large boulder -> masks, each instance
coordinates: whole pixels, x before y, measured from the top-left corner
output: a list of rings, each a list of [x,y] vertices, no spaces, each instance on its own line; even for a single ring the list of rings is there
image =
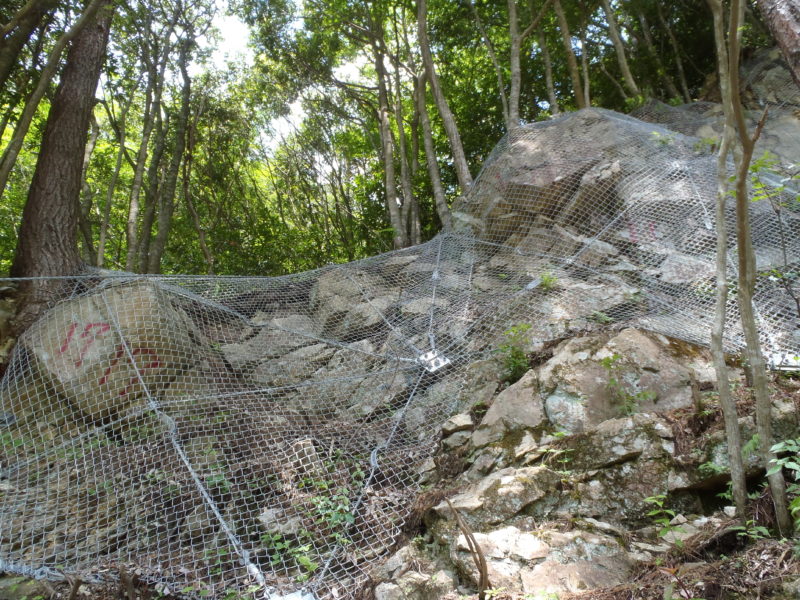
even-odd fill
[[[56,391],[70,401],[86,418],[94,421],[111,415],[134,403],[152,398],[174,378],[185,371],[197,358],[198,352],[191,338],[192,324],[186,314],[171,304],[168,296],[154,282],[137,281],[103,288],[93,293],[58,304],[28,330],[20,341],[34,360],[38,374]]]

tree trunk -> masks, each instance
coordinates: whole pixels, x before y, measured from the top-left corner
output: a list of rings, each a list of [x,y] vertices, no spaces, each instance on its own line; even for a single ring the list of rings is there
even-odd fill
[[[650,33],[650,27],[644,13],[639,13],[638,17],[641,25],[643,38],[650,53],[657,66],[660,75],[670,97],[671,98],[682,98],[681,94],[669,74],[661,58],[658,50],[655,46],[654,42]]]
[[[388,92],[386,86],[386,75],[384,63],[384,55],[375,44],[373,48],[375,66],[378,84],[378,116],[382,158],[384,166],[384,177],[385,199],[390,221],[393,231],[393,248],[398,249],[408,246],[408,240],[405,226],[398,201],[395,179],[394,158],[394,153],[389,116]]]
[[[720,83],[726,122],[718,154],[717,174],[718,188],[716,203],[716,299],[715,314],[711,337],[711,348],[719,398],[724,420],[733,497],[737,512],[736,517],[741,524],[746,520],[747,491],[737,408],[730,391],[729,373],[725,360],[723,344],[728,295],[727,265],[728,239],[725,207],[729,191],[727,161],[735,135],[735,124],[731,107],[732,101],[721,1],[717,0],[708,0],[713,14]]]
[[[589,75],[588,54],[585,27],[582,30],[580,38],[581,46],[581,65],[583,80],[584,102],[587,107],[591,105],[590,92],[590,87],[591,83]]]
[[[797,85],[800,86],[800,7],[796,0],[757,0],[757,4],[773,36],[776,40],[788,64],[793,77]]]
[[[106,55],[106,46],[113,13],[113,3],[109,0],[103,0],[97,4],[97,17],[76,36],[70,48],[59,85],[49,111],[36,166],[23,213],[17,249],[10,275],[17,277],[57,276],[73,273],[79,268],[80,260],[77,244],[79,199],[82,163],[99,74]],[[18,317],[18,328],[24,328],[32,322],[52,299],[50,295],[55,286],[52,281],[34,280],[21,283],[20,290],[24,299],[19,305],[23,307]]]
[[[194,39],[185,39],[182,44],[179,55],[178,64],[183,80],[181,91],[181,106],[176,126],[174,151],[166,174],[165,181],[162,187],[161,204],[158,216],[158,229],[148,257],[148,273],[161,273],[161,261],[166,245],[172,222],[179,169],[184,156],[187,128],[190,110],[191,90],[191,79],[188,73],[187,66],[189,50],[194,43]]]
[[[83,254],[85,262],[91,265],[95,265],[95,260],[92,229],[90,219],[91,210],[94,194],[87,180],[88,169],[100,132],[100,126],[92,112],[90,119],[90,133],[88,142],[86,146],[82,168],[81,183],[79,223],[79,227],[83,240]]]
[[[452,215],[447,203],[442,183],[436,156],[430,121],[427,110],[426,95],[426,76],[424,72],[417,78],[418,94],[418,111],[423,132],[423,138],[427,168],[432,188],[436,210],[444,231],[448,232],[453,230]]]
[[[139,272],[147,272],[150,249],[152,241],[152,231],[155,220],[157,199],[160,195],[164,177],[159,175],[165,151],[167,131],[169,130],[169,114],[165,124],[160,111],[156,117],[156,140],[147,173],[148,184],[145,194],[144,208],[138,254],[139,254]]]
[[[509,125],[509,107],[504,78],[502,70],[493,44],[484,26],[473,0],[469,0],[469,5],[473,14],[476,24],[479,30],[494,68],[497,80],[498,89],[504,121],[508,131]]]
[[[657,14],[662,28],[667,32],[673,52],[684,101],[687,103],[691,103],[691,98],[680,53],[680,48],[673,32],[663,13],[660,3],[656,3]]]
[[[581,77],[576,57],[572,48],[571,36],[565,13],[560,0],[554,0],[554,6],[558,19],[561,32],[562,41],[567,58],[568,67],[575,97],[578,108],[586,108],[587,106],[581,81]]]
[[[441,88],[432,57],[427,32],[427,0],[417,0],[418,26],[418,38],[423,62],[436,105],[442,119],[444,128],[448,138],[453,156],[456,174],[462,194],[466,194],[472,186],[473,179],[470,173],[457,125]]]
[[[519,126],[520,122],[519,107],[520,103],[521,83],[521,73],[520,56],[522,40],[519,28],[518,18],[516,6],[516,0],[507,0],[509,24],[509,33],[510,49],[509,53],[510,75],[510,85],[508,105],[508,113],[507,130],[511,130]]]
[[[127,101],[122,110],[116,127],[117,133],[117,142],[119,147],[113,172],[107,188],[102,211],[95,265],[99,267],[103,267],[105,260],[105,252],[111,209],[114,194],[120,173],[125,152],[127,115],[135,97],[133,90],[131,90]]]
[[[51,50],[47,63],[42,70],[36,87],[27,102],[22,114],[15,127],[14,133],[0,160],[0,198],[2,198],[10,173],[15,163],[32,120],[40,102],[48,88],[49,84],[59,65],[61,56],[66,46],[77,37],[88,23],[94,22],[96,14],[100,6],[107,4],[107,0],[91,0],[80,17],[69,30],[60,37]]]
[[[551,115],[556,115],[560,114],[560,110],[554,85],[552,63],[543,30],[541,28],[538,32],[538,42],[541,50],[545,68],[545,80]]]
[[[602,7],[607,19],[610,37],[615,49],[618,64],[627,88],[632,95],[639,96],[640,92],[629,66],[625,52],[624,45],[622,41],[614,14],[610,4],[609,0],[601,0]]]
[[[395,96],[394,108],[395,122],[398,133],[398,151],[400,163],[400,177],[403,196],[402,211],[409,243],[414,246],[421,242],[421,230],[417,200],[414,196],[411,169],[408,158],[407,140],[403,108],[402,84],[400,76],[400,68],[399,64],[394,64]]]
[[[746,345],[746,357],[753,376],[753,388],[756,406],[756,427],[759,439],[761,457],[767,469],[777,456],[770,450],[773,444],[771,401],[768,388],[765,363],[762,355],[753,304],[753,294],[755,286],[755,262],[749,214],[750,201],[748,192],[749,168],[756,142],[763,126],[764,118],[760,122],[752,138],[748,133],[744,113],[739,94],[739,59],[741,31],[740,24],[743,19],[744,7],[740,0],[732,0],[730,12],[730,27],[728,35],[728,60],[732,105],[731,109],[735,119],[742,153],[736,159],[736,215],[738,272],[738,302]],[[786,496],[785,483],[782,472],[779,470],[767,476],[779,530],[782,535],[789,536],[793,529]]]

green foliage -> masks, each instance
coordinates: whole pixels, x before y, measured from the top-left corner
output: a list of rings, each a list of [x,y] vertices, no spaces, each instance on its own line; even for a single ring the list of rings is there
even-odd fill
[[[728,472],[726,468],[712,461],[708,461],[703,463],[698,466],[698,471],[702,477],[710,477]]]
[[[685,531],[679,526],[670,524],[676,515],[676,512],[666,507],[667,496],[664,493],[644,498],[645,503],[649,504],[653,507],[647,514],[658,528],[657,535],[662,538],[672,533]],[[681,546],[681,542],[677,540],[676,545]]]
[[[295,536],[290,537],[277,534],[263,534],[260,539],[267,551],[270,562],[273,566],[282,566],[290,568],[299,568],[301,573],[295,577],[297,581],[306,581],[319,567],[319,563],[312,558],[312,550],[311,535],[307,530],[302,530]]]
[[[675,138],[673,134],[663,134],[654,130],[651,134],[652,139],[660,146],[669,146],[674,144]]]
[[[540,280],[540,288],[545,291],[551,291],[557,287],[558,279],[556,275],[549,271],[542,273]]]
[[[694,144],[693,148],[696,154],[713,154],[716,150],[719,143],[719,139],[715,137],[702,137]]]
[[[656,393],[650,390],[643,390],[633,393],[629,392],[627,388],[622,382],[619,375],[621,368],[620,361],[622,356],[614,352],[612,355],[603,357],[599,362],[601,367],[606,370],[608,378],[606,388],[612,400],[618,407],[621,414],[626,416],[635,413],[641,404],[646,402],[650,402],[656,399]]]
[[[794,521],[795,529],[800,531],[800,438],[785,440],[776,444],[771,447],[772,452],[782,456],[772,460],[766,475],[770,475],[783,469],[788,475],[789,482],[787,486],[787,494],[789,498],[789,509]]]
[[[736,532],[737,537],[753,542],[761,540],[770,537],[770,533],[768,529],[752,520],[747,520],[745,524],[731,527],[730,530]]]
[[[528,338],[527,334],[531,330],[532,326],[526,323],[523,323],[512,326],[503,333],[504,341],[497,350],[500,354],[505,368],[505,380],[509,383],[515,383],[530,369],[529,358],[524,346],[528,343]]]
[[[614,322],[614,319],[605,313],[601,311],[593,311],[589,319],[597,323],[602,324],[609,324]]]

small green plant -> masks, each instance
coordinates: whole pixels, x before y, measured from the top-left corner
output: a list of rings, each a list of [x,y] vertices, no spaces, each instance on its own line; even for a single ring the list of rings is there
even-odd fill
[[[540,288],[545,291],[549,291],[554,290],[558,282],[558,279],[556,275],[549,271],[545,271],[540,277]]]
[[[716,150],[719,142],[718,138],[712,137],[704,137],[695,142],[693,148],[696,154],[713,154]]]
[[[310,533],[305,530],[301,530],[294,539],[278,534],[262,534],[261,539],[262,544],[267,547],[270,562],[273,566],[284,565],[297,567],[302,571],[294,578],[299,582],[305,581],[319,568],[319,564],[311,557],[312,545],[310,541]]]
[[[499,587],[495,588],[485,589],[483,593],[484,593],[485,598],[492,599],[498,597],[506,591],[506,587]]]
[[[731,527],[730,530],[735,532],[740,539],[746,539],[752,542],[768,538],[770,534],[769,530],[765,527],[757,524],[753,520],[749,520],[743,525],[739,525]]]
[[[708,461],[703,463],[698,466],[698,471],[702,477],[711,477],[722,474],[727,472],[726,468],[712,461]]]
[[[675,139],[674,135],[670,134],[663,134],[654,130],[651,134],[653,140],[662,146],[668,146],[673,144]]]
[[[614,319],[605,313],[601,311],[593,311],[589,318],[590,320],[600,324],[609,324],[615,321]]]
[[[527,334],[533,326],[524,322],[511,327],[504,332],[504,343],[499,346],[498,351],[502,356],[503,363],[506,370],[506,376],[505,378],[508,383],[514,383],[520,379],[529,369],[529,359],[525,347],[527,340]]]
[[[335,493],[329,496],[317,496],[312,498],[311,501],[315,506],[317,515],[316,522],[334,528],[350,525],[356,520],[351,510],[350,498],[347,495],[347,490],[343,488],[339,488]]]
[[[743,459],[747,460],[752,457],[757,456],[760,443],[760,439],[758,434],[754,434],[749,440],[742,445],[741,454]]]
[[[617,374],[621,368],[620,362],[621,356],[614,352],[612,355],[603,357],[599,362],[602,368],[606,370],[608,377],[606,388],[610,395],[611,399],[619,408],[620,413],[625,416],[631,415],[636,412],[642,403],[651,402],[657,398],[657,394],[650,390],[642,390],[635,393],[629,392],[623,384]]]
[[[673,525],[672,520],[676,517],[676,512],[666,507],[667,496],[663,493],[645,498],[644,502],[654,507],[646,515],[652,517],[654,524],[659,527],[657,534],[662,539],[672,533],[683,532],[683,528],[677,525]],[[680,540],[676,540],[676,546],[681,547],[682,543]]]
[[[569,466],[573,458],[574,449],[570,448],[559,448],[547,447],[544,451],[543,463],[555,471],[563,476],[569,475],[570,471]]]

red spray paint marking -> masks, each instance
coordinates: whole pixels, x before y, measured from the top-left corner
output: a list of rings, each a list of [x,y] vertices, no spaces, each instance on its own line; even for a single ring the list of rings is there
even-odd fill
[[[63,354],[67,349],[78,326],[78,324],[73,322],[71,324],[66,337],[58,351],[59,354]]]
[[[102,335],[110,329],[110,324],[103,322],[99,322],[97,323],[90,323],[85,326],[84,331],[80,334],[80,339],[85,339],[84,343],[79,352],[79,357],[75,364],[76,367],[80,367],[87,352],[96,339]],[[99,330],[90,338],[93,329],[97,328]]]
[[[635,225],[632,221],[628,221],[630,240],[634,243],[638,243],[638,242]]]
[[[83,340],[83,343],[78,352],[78,358],[75,362],[75,367],[80,367],[87,352],[94,341],[105,333],[110,330],[110,325],[105,322],[90,323],[85,325],[78,339]],[[72,322],[66,336],[58,350],[58,354],[64,354],[68,349],[74,338],[76,332],[80,324]]]
[[[114,357],[109,365],[104,372],[103,376],[98,380],[98,384],[102,385],[106,383],[111,372],[118,362],[120,358],[124,355],[124,347],[122,345],[118,346],[118,347]]]

